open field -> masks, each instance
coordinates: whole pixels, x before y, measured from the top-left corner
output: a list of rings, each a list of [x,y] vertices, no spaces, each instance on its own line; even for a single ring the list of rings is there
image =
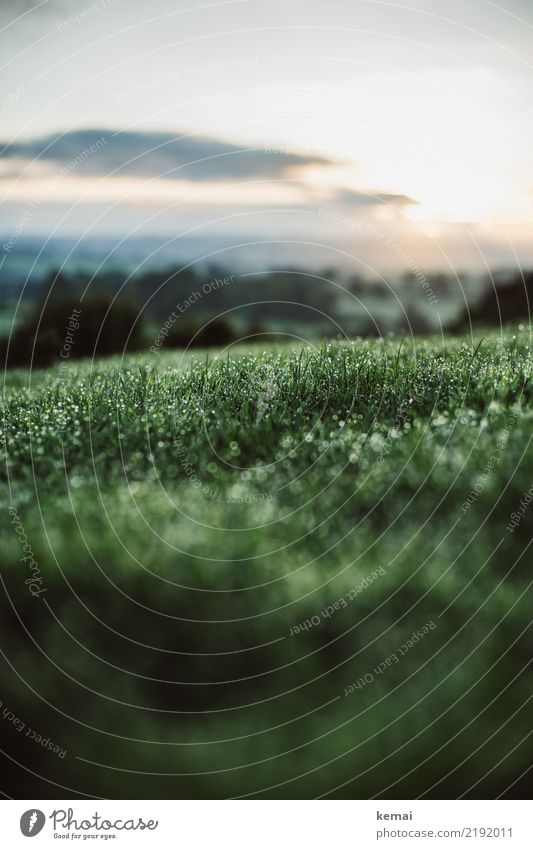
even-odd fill
[[[6,456],[2,479],[5,550],[1,574],[7,596],[1,618],[3,749],[12,762],[11,787],[29,798],[87,795],[118,798],[257,797],[486,797],[523,795],[531,745],[530,661],[531,631],[530,553],[533,481],[533,359],[528,327],[475,338],[358,341],[300,348],[277,346],[183,355],[177,352],[65,364],[42,371],[11,371],[5,377],[2,425]]]

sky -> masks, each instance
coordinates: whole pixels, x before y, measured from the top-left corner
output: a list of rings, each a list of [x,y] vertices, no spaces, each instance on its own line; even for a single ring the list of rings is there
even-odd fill
[[[232,0],[225,2],[145,0],[5,0],[0,8],[0,198],[0,237],[8,246],[34,235],[212,234],[331,242],[342,238],[376,265],[404,261],[407,254],[423,265],[533,264],[533,116],[530,103],[533,79],[533,4],[528,0],[394,0]]]

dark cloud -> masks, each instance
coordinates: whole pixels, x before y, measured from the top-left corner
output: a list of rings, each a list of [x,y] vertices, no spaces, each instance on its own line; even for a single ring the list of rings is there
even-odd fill
[[[401,207],[412,205],[418,205],[418,201],[404,194],[376,192],[376,193],[369,191],[365,192],[347,189],[339,191],[334,200],[336,204],[341,204],[346,207],[361,206],[390,205]]]
[[[164,176],[169,179],[201,181],[219,181],[241,179],[284,178],[295,167],[310,165],[330,165],[330,161],[322,157],[260,148],[249,149],[208,137],[183,137],[166,132],[114,132],[96,129],[72,131],[60,135],[19,142],[6,146],[0,153],[2,159],[23,159],[27,164],[35,160],[51,163],[59,169],[64,169],[83,176],[98,176],[110,174],[144,177]]]
[[[60,0],[8,0],[0,4],[0,17],[3,19],[18,20],[23,16],[31,12],[37,11],[40,14],[55,13],[61,10],[66,5]]]
[[[15,19],[26,13],[33,12],[37,12],[41,15],[74,12],[79,5],[71,0],[5,0],[0,6],[1,11],[3,15],[10,15]]]
[[[16,177],[26,165],[36,162],[48,163],[56,172],[63,175],[92,176],[116,175],[144,178],[162,177],[167,179],[217,182],[254,179],[281,179],[290,177],[293,169],[308,165],[327,166],[333,164],[331,160],[314,154],[296,152],[273,146],[249,149],[206,136],[183,137],[167,132],[114,131],[91,129],[72,131],[58,135],[17,142],[0,148],[0,157],[4,162],[4,176]],[[416,200],[404,194],[352,190],[339,188],[331,199],[333,203],[346,209],[384,205],[400,207],[417,204]],[[310,202],[314,202],[314,192],[310,185]]]

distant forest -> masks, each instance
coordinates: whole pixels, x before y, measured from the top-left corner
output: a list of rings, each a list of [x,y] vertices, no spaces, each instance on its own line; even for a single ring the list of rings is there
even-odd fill
[[[509,274],[488,278],[481,297],[474,304],[464,305],[443,322],[434,310],[449,296],[455,282],[444,275],[403,275],[397,289],[379,281],[366,281],[356,276],[338,284],[334,272],[312,273],[298,269],[249,275],[235,274],[215,265],[200,274],[194,267],[148,271],[136,276],[112,270],[95,276],[86,272],[52,273],[25,300],[10,336],[0,339],[0,355],[5,366],[45,366],[61,360],[62,356],[89,357],[147,349],[155,353],[164,348],[222,346],[243,338],[247,343],[275,336],[312,338],[375,337],[388,334],[422,334],[436,331],[441,327],[449,332],[462,332],[470,326],[496,326],[519,320],[529,321],[530,302],[533,298],[533,272]]]

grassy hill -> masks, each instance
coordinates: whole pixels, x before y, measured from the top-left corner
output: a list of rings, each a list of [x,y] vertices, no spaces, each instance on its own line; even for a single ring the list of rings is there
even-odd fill
[[[413,797],[521,795],[529,761],[530,563],[533,405],[531,341],[528,328],[478,339],[377,340],[309,347],[234,348],[220,355],[163,353],[90,362],[69,362],[43,371],[11,371],[5,379],[2,422],[6,459],[2,472],[4,531],[1,706],[11,795],[52,799],[60,793],[105,797]]]

